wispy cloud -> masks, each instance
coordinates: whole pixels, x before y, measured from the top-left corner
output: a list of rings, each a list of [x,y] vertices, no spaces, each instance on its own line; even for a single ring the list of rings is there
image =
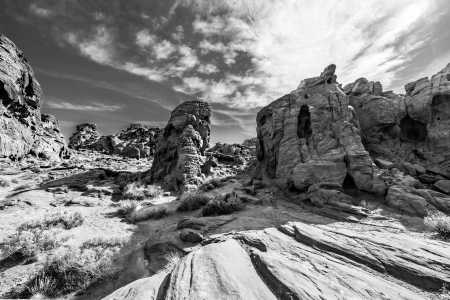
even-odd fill
[[[46,103],[47,106],[54,109],[68,110],[81,111],[86,111],[107,112],[117,111],[123,108],[119,105],[107,105],[100,103],[93,102],[92,104],[86,105],[76,104],[68,102],[63,101],[57,102],[51,101]]]

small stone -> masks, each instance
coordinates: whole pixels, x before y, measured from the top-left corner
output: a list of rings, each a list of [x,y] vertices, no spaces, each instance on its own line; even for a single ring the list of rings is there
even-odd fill
[[[438,189],[440,191],[446,194],[450,195],[450,180],[438,180],[438,181],[434,183],[434,187]]]
[[[377,157],[374,161],[377,166],[383,169],[388,169],[392,168],[395,164],[392,162],[384,159],[378,158]]]

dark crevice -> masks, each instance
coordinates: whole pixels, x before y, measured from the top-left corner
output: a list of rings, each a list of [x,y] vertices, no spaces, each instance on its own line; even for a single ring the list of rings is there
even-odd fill
[[[260,277],[266,285],[278,299],[285,300],[296,300],[300,299],[296,293],[291,290],[276,277],[272,273],[267,267],[265,263],[261,260],[260,256],[253,251],[250,250],[250,258],[253,265],[256,271]]]
[[[161,284],[158,290],[156,300],[164,300],[166,297],[169,286],[170,285],[171,273],[169,273],[164,279]]]
[[[306,138],[306,139],[310,138],[312,134],[311,123],[311,118],[308,106],[306,105],[302,105],[298,116],[297,131],[297,136],[300,138]]]
[[[400,121],[401,135],[401,139],[405,141],[416,142],[424,142],[427,136],[427,132],[426,125],[423,123],[419,121],[413,119],[408,115],[407,115]]]

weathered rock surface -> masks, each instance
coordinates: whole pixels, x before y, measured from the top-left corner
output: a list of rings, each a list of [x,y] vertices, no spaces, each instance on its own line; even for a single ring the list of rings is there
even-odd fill
[[[61,134],[56,120],[53,116],[47,115],[41,115],[40,106],[40,100],[42,93],[40,85],[36,79],[33,71],[23,53],[13,42],[3,35],[0,35],[0,153],[0,157],[21,158],[26,155],[31,154],[43,159],[57,159],[68,155],[64,140]]]
[[[106,136],[100,135],[95,124],[86,123],[78,125],[75,132],[70,139],[69,147],[78,150],[88,149],[107,154],[119,155],[124,157],[137,158],[147,158],[153,156],[155,151],[157,139],[161,132],[159,128],[147,126],[139,124],[132,124],[117,134]]]
[[[450,247],[447,243],[415,237],[405,233],[374,226],[351,226],[309,225],[297,222],[282,225],[279,229],[271,228],[263,230],[234,233],[217,236],[205,242],[203,246],[183,257],[162,281],[160,274],[134,282],[104,299],[127,299],[125,291],[132,291],[137,300],[144,293],[151,299],[428,299],[431,291],[439,291],[444,284],[450,283]]]
[[[383,92],[380,83],[369,82],[366,78],[359,79],[354,83],[348,85],[343,89],[350,97],[350,103],[354,108],[361,127],[362,140],[367,150],[374,156],[381,157],[397,162],[408,161],[414,163],[418,162],[427,168],[439,169],[439,173],[449,177],[450,175],[450,64],[430,78],[422,78],[405,86],[406,95],[397,95],[392,92]]]
[[[189,190],[198,186],[204,180],[204,175],[202,172],[202,167],[206,160],[205,151],[209,146],[210,132],[210,122],[211,110],[209,104],[201,101],[188,101],[179,105],[172,111],[171,116],[162,134],[159,138],[153,164],[149,174],[151,180],[155,182],[161,182],[168,188],[177,191]]]
[[[306,191],[309,186],[315,183],[326,182],[342,185],[347,175],[352,178],[359,189],[383,194],[386,188],[383,182],[378,179],[376,169],[368,153],[363,147],[359,133],[359,126],[354,112],[349,105],[349,98],[341,89],[336,81],[335,66],[330,64],[322,73],[320,77],[305,79],[296,90],[284,96],[262,109],[257,116],[257,131],[258,139],[257,156],[261,173],[272,179],[282,187],[290,186],[301,191]]]

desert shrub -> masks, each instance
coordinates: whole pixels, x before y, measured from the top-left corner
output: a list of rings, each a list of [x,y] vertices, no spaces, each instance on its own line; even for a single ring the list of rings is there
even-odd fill
[[[201,193],[187,193],[189,194],[185,194],[181,199],[181,204],[177,207],[177,211],[191,211],[196,210],[202,207],[208,203],[212,198],[211,196]]]
[[[450,239],[450,216],[445,215],[441,214],[437,214],[426,217],[423,222],[428,226],[430,227],[436,232],[443,238],[446,239]]]
[[[122,200],[119,205],[118,214],[123,216],[127,216],[134,212],[139,204],[139,201],[135,200]]]
[[[203,207],[202,212],[202,216],[208,216],[228,214],[238,211],[242,210],[244,208],[244,204],[237,198],[233,197],[226,197],[222,198],[218,198],[211,200]]]
[[[7,257],[13,255],[17,255],[23,257],[31,257],[39,254],[46,251],[51,250],[59,246],[61,242],[57,237],[59,230],[44,230],[37,228],[33,229],[27,230],[19,230],[8,239],[0,245],[0,249],[6,258]]]
[[[82,215],[78,212],[69,213],[67,212],[60,212],[44,216],[45,218],[32,220],[24,223],[19,226],[18,229],[20,231],[34,229],[47,229],[51,227],[56,227],[61,226],[65,229],[70,229],[79,226],[83,223],[84,219]]]
[[[137,182],[133,182],[126,184],[123,189],[122,196],[125,199],[138,200],[142,200],[146,198],[153,198],[158,196],[162,194],[162,191],[160,187],[153,185],[143,185]]]
[[[114,274],[118,270],[114,268],[113,259],[122,243],[115,240],[106,240],[96,239],[84,243],[82,247],[78,248],[68,247],[61,247],[48,256],[40,273],[27,284],[28,290],[31,295],[39,294],[49,297],[53,297],[62,295],[87,288],[89,285],[98,280],[105,279]]]

